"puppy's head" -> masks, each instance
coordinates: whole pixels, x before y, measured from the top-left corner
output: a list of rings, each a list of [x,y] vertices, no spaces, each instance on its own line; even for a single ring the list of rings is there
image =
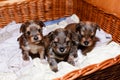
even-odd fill
[[[42,32],[42,27],[44,27],[45,26],[43,22],[41,21],[36,21],[30,20],[32,21],[26,22],[25,23],[21,25],[20,32],[24,34],[27,40],[32,43],[37,43],[41,40],[42,40],[43,37]]]
[[[79,35],[80,33],[80,44],[84,46],[90,46],[94,44],[95,42],[95,38],[96,30],[99,29],[100,30],[99,26],[95,23],[93,22],[85,21],[87,22],[82,21],[76,25],[76,31]]]
[[[55,51],[55,54],[59,55],[59,56],[68,54],[71,46],[71,36],[70,32],[64,29],[60,28],[56,30],[50,33],[49,32],[50,38],[50,40],[52,41],[51,48],[52,46],[54,53]]]

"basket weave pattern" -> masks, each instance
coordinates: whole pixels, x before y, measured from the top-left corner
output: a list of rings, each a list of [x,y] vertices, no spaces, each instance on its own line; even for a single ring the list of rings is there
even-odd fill
[[[81,20],[87,20],[97,22],[101,27],[103,29],[107,32],[113,35],[113,40],[119,42],[120,42],[120,20],[119,18],[115,16],[104,12],[105,11],[99,10],[98,9],[98,8],[87,3],[83,0],[27,0],[20,3],[9,4],[2,6],[0,6],[0,27],[3,27],[10,22],[14,20],[17,22],[25,22],[32,19],[39,19],[43,21],[58,19],[59,18],[72,15],[74,13],[75,13],[79,16]]]
[[[76,12],[78,16],[79,16],[81,20],[86,20],[93,21],[99,24],[102,29],[111,34],[112,34],[113,38],[113,40],[119,42],[120,44],[120,18],[117,17],[111,14],[107,13],[102,10],[101,10],[95,6],[92,5],[88,3],[83,0],[78,0],[79,6],[78,4],[77,11],[78,12]]]
[[[10,22],[14,20],[18,23],[23,22],[25,22],[32,19],[39,19],[43,21],[45,21],[57,19],[63,17],[72,15],[74,13],[78,15],[81,20],[93,21],[99,24],[102,29],[111,34],[112,34],[113,38],[113,40],[119,43],[120,43],[120,18],[117,17],[111,14],[109,14],[92,5],[88,3],[83,0],[27,0],[20,3],[9,4],[0,7],[0,27],[4,27],[6,25]],[[120,67],[120,55],[117,56],[117,57],[109,59],[98,64],[94,64],[84,68],[73,71],[67,74],[60,78],[56,78],[55,80],[93,80],[119,80],[120,78],[120,73],[119,75]]]
[[[15,20],[17,22],[24,22],[32,19],[36,19],[36,18],[41,20],[44,21],[56,19],[59,19],[57,18],[68,16],[73,14],[73,0],[26,0],[20,3],[8,4],[7,4],[3,6],[0,6],[0,27],[3,27],[4,26],[13,20]]]

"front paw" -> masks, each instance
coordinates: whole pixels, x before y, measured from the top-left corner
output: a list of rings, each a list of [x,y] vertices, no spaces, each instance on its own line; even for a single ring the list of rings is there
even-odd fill
[[[75,62],[71,60],[68,60],[68,64],[69,63],[74,66],[75,66]]]
[[[58,72],[58,68],[53,68],[52,71],[57,72]]]
[[[75,66],[74,58],[73,57],[69,57],[68,62],[69,63],[74,66]]]
[[[51,62],[49,62],[49,65],[52,71],[57,72],[58,70],[57,62],[55,60],[51,60]]]
[[[30,60],[28,55],[23,55],[22,58],[23,56],[23,60],[27,61]]]
[[[52,71],[57,72],[58,72],[58,66],[56,65],[54,66],[50,66],[52,70]]]

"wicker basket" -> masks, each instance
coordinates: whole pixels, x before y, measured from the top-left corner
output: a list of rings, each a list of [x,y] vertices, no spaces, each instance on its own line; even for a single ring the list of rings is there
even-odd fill
[[[81,20],[86,20],[93,21],[97,23],[101,26],[102,29],[111,34],[112,34],[114,42],[120,43],[120,18],[117,17],[111,14],[109,14],[92,5],[88,3],[83,0],[23,0],[25,1],[18,2],[14,2],[11,4],[7,3],[2,6],[0,6],[0,26],[1,28],[8,24],[10,22],[14,20],[18,23],[20,22],[24,22],[33,19],[39,19],[43,21],[45,21],[57,19],[63,17],[72,15],[74,13],[78,15]],[[55,80],[93,80],[120,80],[120,55],[119,55],[114,58],[109,59],[102,62],[98,64],[94,64],[84,68],[73,71],[65,75],[60,78],[56,78]],[[93,16],[94,14],[94,18]]]

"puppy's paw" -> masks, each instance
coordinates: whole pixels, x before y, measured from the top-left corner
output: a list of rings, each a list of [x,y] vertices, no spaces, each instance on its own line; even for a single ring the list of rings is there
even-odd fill
[[[58,72],[58,67],[57,66],[53,66],[52,69],[52,71],[57,72]]]
[[[27,61],[31,60],[29,58],[29,56],[25,55],[21,56],[23,57],[23,60]]]
[[[68,62],[69,63],[74,66],[75,66],[74,58],[73,57],[69,57]]]
[[[58,71],[58,67],[57,64],[52,65],[54,64],[50,64],[50,67],[52,71],[57,72]]]
[[[72,60],[68,60],[68,64],[69,63],[74,66],[75,66],[75,62]]]

